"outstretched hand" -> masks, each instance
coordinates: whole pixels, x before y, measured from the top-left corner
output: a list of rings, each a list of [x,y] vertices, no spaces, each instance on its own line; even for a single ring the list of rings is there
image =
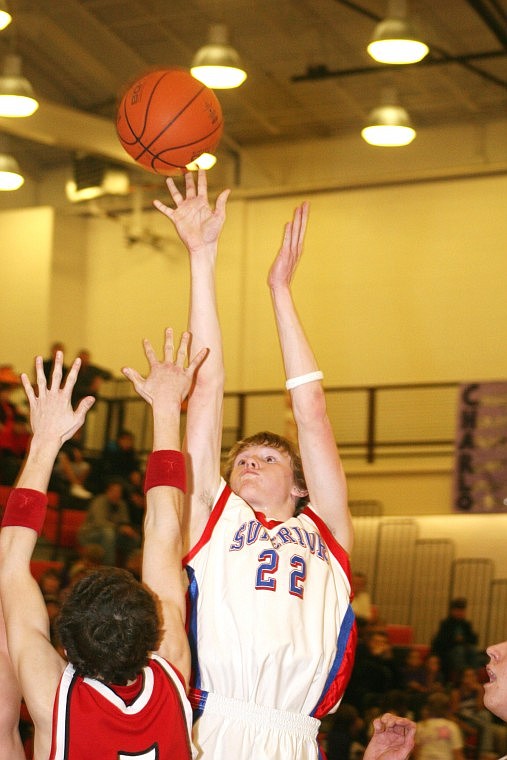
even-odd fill
[[[363,760],[379,760],[383,758],[387,760],[406,760],[414,746],[416,726],[414,722],[406,718],[401,717],[388,713],[386,713],[373,721],[374,733],[365,751]]]
[[[282,244],[268,274],[268,284],[272,289],[278,285],[289,286],[303,251],[304,240],[309,213],[309,206],[308,202],[304,202],[295,209],[292,221],[285,225]]]
[[[70,439],[83,424],[87,413],[95,401],[94,397],[88,396],[81,400],[76,410],[72,409],[71,396],[82,361],[78,358],[74,361],[62,387],[63,361],[63,353],[58,351],[55,358],[51,381],[48,387],[43,369],[43,360],[41,356],[36,357],[35,364],[36,373],[37,395],[26,373],[21,374],[23,386],[29,402],[31,427],[34,435],[42,435],[49,445],[53,439],[60,446],[66,441]]]
[[[207,245],[216,243],[225,220],[225,207],[230,190],[226,189],[217,198],[214,211],[210,206],[208,199],[206,171],[199,169],[198,174],[197,189],[192,172],[185,173],[186,198],[181,194],[172,178],[168,177],[166,183],[176,208],[174,209],[157,200],[153,202],[155,207],[172,221],[180,238],[190,252],[198,250]]]
[[[181,404],[187,395],[191,387],[195,371],[204,359],[207,353],[207,349],[203,349],[196,354],[185,368],[190,336],[188,332],[183,333],[176,355],[176,360],[174,360],[174,345],[173,332],[172,328],[166,328],[163,353],[163,359],[159,361],[150,341],[145,339],[143,343],[145,353],[150,368],[149,375],[145,378],[137,371],[128,367],[122,369],[123,374],[131,381],[137,393],[150,404],[162,405],[177,402]]]

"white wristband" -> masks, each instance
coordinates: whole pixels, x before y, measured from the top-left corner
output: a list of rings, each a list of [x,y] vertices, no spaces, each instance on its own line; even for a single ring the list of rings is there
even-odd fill
[[[311,372],[303,375],[291,378],[286,381],[286,386],[287,390],[291,390],[301,385],[317,380],[322,380],[324,376],[322,371],[318,370],[318,371]]]

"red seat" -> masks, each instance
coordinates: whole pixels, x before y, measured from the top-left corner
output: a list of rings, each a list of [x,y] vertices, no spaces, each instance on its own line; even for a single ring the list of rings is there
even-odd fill
[[[385,628],[389,641],[392,645],[399,646],[404,646],[411,645],[413,641],[413,636],[414,634],[413,627],[409,625],[395,624],[387,624]]]
[[[45,539],[56,547],[73,548],[77,546],[77,533],[79,528],[86,518],[86,511],[66,509],[61,510],[48,508],[42,534]]]
[[[58,572],[61,573],[63,569],[63,562],[55,560],[44,560],[46,559],[34,560],[32,559],[30,563],[30,568],[32,575],[38,583],[45,570],[54,569]]]

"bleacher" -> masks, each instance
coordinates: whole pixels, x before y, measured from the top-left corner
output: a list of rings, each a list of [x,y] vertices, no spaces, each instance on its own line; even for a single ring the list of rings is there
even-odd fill
[[[391,637],[405,637],[406,643],[428,646],[441,620],[447,616],[449,601],[455,597],[466,597],[468,601],[468,616],[479,635],[479,646],[484,647],[493,642],[504,640],[507,627],[507,579],[496,578],[493,559],[486,557],[457,557],[451,535],[437,538],[420,538],[417,518],[386,517],[379,515],[353,516],[355,533],[355,543],[351,558],[352,567],[365,573],[369,580],[369,590],[373,602],[378,609],[382,620],[391,627]]]

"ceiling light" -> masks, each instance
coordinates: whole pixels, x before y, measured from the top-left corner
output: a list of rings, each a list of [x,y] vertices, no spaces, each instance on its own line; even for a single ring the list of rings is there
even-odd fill
[[[21,75],[21,59],[18,55],[8,54],[4,61],[4,66],[0,78],[0,116],[9,117],[26,117],[32,115],[37,109],[39,104],[35,98],[32,87],[28,80]]]
[[[419,62],[429,52],[429,48],[419,37],[406,16],[406,0],[390,0],[388,8],[388,17],[376,26],[372,40],[366,49],[372,58],[381,63],[394,64],[409,64]]]
[[[223,24],[213,24],[210,29],[208,44],[199,49],[194,58],[190,70],[192,75],[207,86],[214,89],[226,89],[238,87],[245,81],[247,75],[242,66],[239,55],[235,49],[228,44],[227,27]]]
[[[4,29],[12,22],[12,17],[8,9],[7,2],[4,0],[0,0],[0,30]]]
[[[212,154],[204,152],[200,156],[190,163],[186,165],[186,169],[190,171],[194,171],[200,169],[209,170],[216,164],[217,158]]]
[[[391,89],[383,90],[381,105],[373,109],[369,114],[367,124],[362,130],[361,134],[364,140],[371,145],[387,147],[397,147],[407,145],[415,138],[416,132],[411,123],[409,115],[405,109],[399,105],[396,93]]]
[[[0,153],[0,191],[11,191],[16,190],[24,184],[24,178],[21,172],[18,164],[15,158],[8,154]]]

